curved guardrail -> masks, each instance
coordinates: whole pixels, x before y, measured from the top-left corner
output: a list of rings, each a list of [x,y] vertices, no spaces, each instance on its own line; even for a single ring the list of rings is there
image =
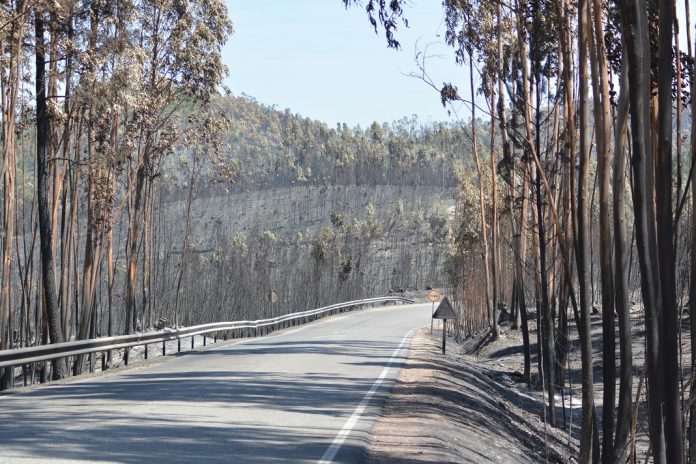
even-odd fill
[[[273,318],[250,321],[239,321],[212,323],[174,329],[165,329],[160,331],[83,340],[0,351],[0,368],[17,366],[34,362],[46,361],[64,357],[81,355],[151,344],[163,342],[212,333],[229,331],[239,329],[256,329],[268,327],[272,329],[284,328],[295,322],[306,323],[321,315],[358,306],[380,303],[413,303],[414,301],[404,297],[386,296],[345,302],[311,310],[289,314]]]

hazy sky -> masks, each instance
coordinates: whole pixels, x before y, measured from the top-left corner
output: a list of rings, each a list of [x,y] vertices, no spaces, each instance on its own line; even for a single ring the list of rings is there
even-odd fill
[[[404,11],[410,27],[401,26],[395,35],[402,45],[402,50],[387,49],[382,29],[377,36],[370,25],[363,7],[344,8],[342,0],[226,0],[235,31],[224,50],[223,59],[231,71],[227,83],[235,95],[245,93],[266,104],[275,105],[280,109],[290,108],[294,112],[335,125],[338,121],[364,127],[373,121],[388,122],[416,113],[422,121],[451,120],[441,104],[437,92],[420,81],[404,75],[417,70],[414,60],[417,45],[421,50],[430,43],[429,54],[437,56],[428,60],[427,70],[437,85],[441,86],[443,82],[452,82],[466,94],[468,89],[467,70],[455,64],[451,50],[444,43],[443,9],[440,0],[411,0]],[[677,14],[681,24],[685,24],[684,3],[680,0],[677,4]],[[686,49],[686,34],[682,25],[681,44]],[[468,111],[465,107],[459,115],[468,120]]]
[[[429,48],[430,53],[444,55],[443,59],[433,58],[428,61],[428,71],[439,86],[444,81],[462,82],[465,70],[454,64],[451,52],[444,44],[443,9],[439,0],[412,0],[405,12],[410,28],[400,27],[396,35],[403,48],[398,51],[388,49],[382,31],[376,36],[370,25],[363,7],[344,8],[342,0],[226,0],[235,31],[224,50],[224,60],[231,72],[227,84],[235,95],[246,93],[266,104],[276,105],[280,109],[290,108],[294,112],[335,125],[336,121],[364,127],[374,121],[392,121],[415,113],[424,121],[450,119],[441,104],[437,93],[421,81],[402,75],[417,70],[414,61],[416,42],[422,48],[433,42],[439,42]]]

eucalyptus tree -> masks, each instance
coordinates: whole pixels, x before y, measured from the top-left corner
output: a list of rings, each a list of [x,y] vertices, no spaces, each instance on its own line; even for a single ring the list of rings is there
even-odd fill
[[[219,115],[211,111],[206,111],[201,114],[192,114],[188,119],[188,123],[181,141],[182,148],[190,153],[188,159],[182,160],[183,167],[190,169],[190,176],[186,182],[187,188],[185,221],[181,249],[181,259],[176,287],[174,291],[175,296],[174,305],[174,322],[177,327],[182,322],[193,325],[192,305],[188,304],[188,311],[185,319],[180,317],[180,309],[179,302],[182,295],[182,282],[185,278],[189,260],[192,223],[192,207],[196,185],[200,178],[203,171],[220,158],[222,152],[226,145],[222,141],[222,135],[228,127],[227,118],[223,115]],[[234,177],[234,172],[227,172],[228,176]]]
[[[64,2],[11,2],[1,8],[0,39],[3,45],[0,60],[0,84],[2,88],[3,212],[3,257],[0,306],[0,348],[10,348],[12,327],[13,252],[20,256],[14,225],[19,222],[23,256],[16,260],[24,307],[37,301],[33,331],[42,332],[44,341],[60,342],[71,336],[73,321],[78,339],[98,334],[96,310],[104,260],[107,266],[110,335],[112,331],[112,309],[114,281],[113,225],[125,209],[129,214],[126,285],[126,331],[135,327],[135,281],[142,234],[150,225],[153,183],[157,176],[157,165],[181,136],[180,117],[218,93],[227,68],[221,63],[221,48],[232,31],[223,1],[115,1],[97,2],[76,0]],[[24,139],[35,136],[35,164],[22,156],[23,175],[35,170],[37,192],[25,189],[26,177],[22,178],[21,218],[16,212],[16,134]],[[37,214],[41,261],[41,283],[34,298],[30,297],[34,235],[27,227],[32,215]],[[21,319],[23,343],[30,343],[31,331],[27,308]],[[21,86],[29,83],[27,70],[34,70],[34,92],[19,93]],[[67,376],[67,364],[56,360],[53,371],[56,378]],[[24,115],[31,106],[35,99],[33,121]],[[74,369],[80,373],[84,361],[79,357]],[[2,382],[8,386],[10,372],[5,369]],[[78,229],[83,218],[86,223],[84,236]],[[19,127],[16,123],[20,117],[28,121]],[[20,96],[27,98],[20,108]]]
[[[626,147],[628,116],[627,60],[623,60],[621,67],[621,88],[617,106],[614,143],[613,188],[614,257],[615,305],[618,319],[620,362],[620,380],[615,437],[612,462],[624,462],[628,451],[633,393],[633,346],[632,348],[628,271],[628,257],[625,196]]]
[[[495,286],[491,281],[491,256],[486,215],[483,173],[477,142],[476,92],[474,79],[475,53],[481,46],[484,40],[481,32],[482,24],[478,21],[477,10],[477,5],[472,2],[445,2],[446,14],[446,42],[455,49],[455,55],[458,64],[468,63],[471,117],[471,131],[472,149],[478,178],[479,190],[479,207],[485,283],[486,305],[489,323],[495,336],[498,336],[497,308],[494,303],[497,299],[492,294],[495,290]],[[449,101],[455,101],[460,99],[456,88],[450,85],[444,87],[441,96],[443,104]]]
[[[611,130],[611,105],[609,91],[609,68],[605,44],[604,23],[604,9],[601,1],[593,0],[591,22],[588,18],[588,28],[591,23],[593,33],[589,38],[591,55],[590,59],[593,84],[594,117],[596,140],[596,152],[598,168],[597,174],[599,187],[599,217],[601,274],[603,357],[603,417],[602,424],[603,428],[602,459],[603,463],[609,463],[613,452],[614,410],[616,391],[614,300],[614,280],[612,264],[612,226],[610,204]]]
[[[46,73],[45,68],[46,64],[45,19],[46,12],[42,3],[36,3],[34,10],[35,54],[35,87],[36,109],[36,166],[37,204],[39,224],[43,299],[52,343],[62,343],[64,339],[59,309],[57,302],[56,282],[54,270],[54,260],[52,242],[52,233],[48,195],[48,163],[47,156],[48,146],[50,142],[49,135],[47,102]],[[62,379],[68,375],[66,359],[55,359],[53,363],[53,379]]]
[[[31,5],[22,0],[8,3],[0,12],[0,19],[5,25],[0,31],[0,43],[5,44],[0,55],[0,86],[2,110],[2,156],[3,198],[4,202],[2,228],[2,263],[0,285],[0,349],[7,349],[11,347],[11,335],[10,318],[12,307],[11,286],[15,223],[15,211],[16,203],[15,192],[17,151],[16,146],[17,130],[16,126],[20,101],[20,89],[22,82],[22,71],[26,64],[26,59],[23,53],[23,42],[28,39],[28,18]],[[10,383],[11,371],[4,368],[0,374],[0,388],[6,388]]]
[[[650,440],[655,463],[666,463],[665,438],[663,416],[661,369],[659,355],[659,318],[656,268],[657,264],[656,235],[655,229],[654,184],[650,181],[653,172],[651,151],[653,147],[651,121],[650,36],[646,1],[638,0],[622,2],[623,34],[626,44],[626,59],[628,63],[628,79],[632,149],[631,162],[634,183],[633,198],[636,235],[636,244],[639,257],[643,303],[646,315],[647,342],[646,363],[648,380]]]
[[[689,313],[690,321],[690,332],[691,340],[696,340],[696,294],[696,183],[692,176],[691,185],[691,207],[692,211],[691,226],[691,249],[689,295],[690,303]],[[692,73],[691,86],[691,116],[690,147],[691,169],[693,171],[696,161],[696,119],[693,115],[696,115],[696,81]],[[696,462],[696,401],[690,401],[689,408],[689,431],[688,435],[689,443],[689,462]],[[685,1],[687,16],[686,31],[687,29],[688,54],[693,64],[695,57],[694,50],[695,44],[692,48],[689,14],[689,2]],[[690,390],[690,398],[696,398],[696,382],[692,382]],[[696,350],[692,347],[690,359],[692,366],[696,365]]]
[[[138,58],[134,65],[138,67],[137,98],[129,111],[125,141],[135,151],[129,160],[129,184],[134,196],[129,205],[130,210],[128,240],[126,282],[126,333],[130,333],[136,326],[136,294],[135,289],[141,231],[142,216],[149,189],[145,187],[157,177],[157,159],[170,153],[179,136],[176,115],[191,101],[206,102],[218,89],[227,71],[221,60],[221,49],[232,31],[225,4],[220,1],[147,0],[137,5],[138,18],[133,37],[138,50]]]

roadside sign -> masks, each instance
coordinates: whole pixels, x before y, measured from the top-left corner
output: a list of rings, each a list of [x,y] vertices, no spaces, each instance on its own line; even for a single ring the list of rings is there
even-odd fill
[[[441,296],[440,292],[434,289],[429,291],[428,296],[428,300],[433,303],[434,303],[440,300]]]
[[[456,319],[456,314],[453,309],[447,297],[444,297],[442,301],[432,315],[431,324],[431,334],[432,332],[432,319],[443,319],[443,331],[442,350],[442,354],[445,355],[446,343],[446,337],[447,319]]]
[[[428,300],[432,303],[431,318],[431,329],[430,331],[432,335],[433,325],[432,314],[433,314],[435,310],[434,306],[435,302],[439,301],[441,297],[441,295],[439,291],[435,289],[433,289],[429,291],[428,296]]]
[[[452,307],[447,297],[446,296],[438,306],[432,316],[435,319],[454,319],[457,317],[455,312]]]

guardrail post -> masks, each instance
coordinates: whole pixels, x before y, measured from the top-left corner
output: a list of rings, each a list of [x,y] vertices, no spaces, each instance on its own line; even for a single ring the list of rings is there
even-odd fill
[[[146,361],[148,358],[148,344],[145,344],[144,347],[144,357]]]
[[[166,341],[163,341],[162,344],[162,356],[165,356],[166,354]]]
[[[126,348],[124,348],[124,356],[123,354],[124,364],[127,366],[129,362],[129,351],[128,347]]]
[[[203,345],[205,348],[206,344],[206,334],[203,334]]]
[[[180,353],[181,351],[181,339],[179,338],[177,338],[177,352]]]
[[[192,335],[191,338],[191,349],[193,350],[195,347],[195,335]]]

